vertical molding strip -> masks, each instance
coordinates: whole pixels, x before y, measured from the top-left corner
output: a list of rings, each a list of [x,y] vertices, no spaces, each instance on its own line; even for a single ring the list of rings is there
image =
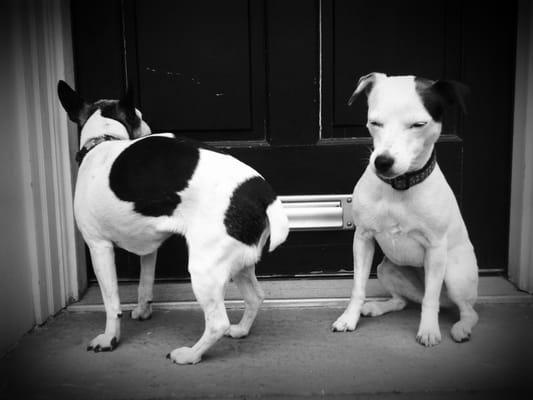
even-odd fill
[[[69,140],[76,140],[70,137],[66,114],[61,109],[56,92],[56,86],[59,79],[72,80],[70,30],[64,28],[68,23],[68,4],[60,0],[14,1],[15,15],[16,64],[18,69],[17,84],[17,108],[23,155],[25,159],[27,226],[30,257],[32,261],[31,270],[36,323],[40,324],[79,295],[76,243],[73,213],[73,191]]]
[[[533,293],[533,151],[533,7],[528,0],[520,0],[518,7],[518,18],[516,64],[515,99],[511,189],[509,253],[509,279],[521,289]]]

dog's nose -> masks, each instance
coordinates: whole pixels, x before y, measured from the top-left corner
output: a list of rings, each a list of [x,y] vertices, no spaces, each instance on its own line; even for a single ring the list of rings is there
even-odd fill
[[[385,173],[386,172],[391,168],[394,163],[394,159],[390,156],[385,154],[383,154],[376,157],[374,162],[376,170],[381,173]]]

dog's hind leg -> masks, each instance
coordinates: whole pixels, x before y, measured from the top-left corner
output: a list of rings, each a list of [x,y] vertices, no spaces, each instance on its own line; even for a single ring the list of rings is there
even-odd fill
[[[478,315],[473,307],[477,297],[478,279],[478,271],[475,257],[472,251],[467,251],[456,258],[452,258],[448,264],[445,277],[445,282],[448,296],[450,300],[458,306],[460,314],[460,320],[452,326],[451,333],[452,338],[458,342],[469,341],[473,327],[478,323]]]
[[[389,312],[402,310],[407,305],[407,299],[421,304],[423,298],[424,290],[423,274],[418,273],[415,267],[401,266],[397,266],[385,257],[377,268],[377,274],[380,282],[392,295],[391,299],[384,301],[370,301],[365,303],[362,307],[361,311],[362,315],[375,317]]]
[[[241,338],[247,336],[256,317],[260,306],[264,299],[264,293],[257,280],[255,274],[255,266],[246,266],[233,277],[233,281],[235,282],[244,298],[245,304],[245,310],[240,322],[236,325],[231,325],[226,334],[234,338]]]
[[[138,303],[131,313],[131,318],[137,320],[145,320],[150,318],[152,313],[153,287],[154,283],[155,269],[157,255],[157,251],[140,257],[140,280],[138,290]]]
[[[183,347],[173,350],[167,357],[177,364],[197,364],[201,359],[203,354],[226,333],[230,326],[230,322],[225,309],[224,298],[225,286],[229,278],[229,268],[225,264],[217,265],[199,265],[200,260],[196,260],[194,255],[190,253],[189,265],[192,287],[195,295],[204,312],[205,324],[204,333],[195,345],[191,347]],[[207,257],[200,257],[203,261],[212,263],[212,261],[207,261]]]
[[[96,245],[89,245],[89,248],[94,271],[97,278],[105,308],[106,314],[106,323],[105,332],[94,338],[88,345],[87,350],[92,350],[96,352],[103,351],[111,351],[118,345],[120,338],[120,319],[122,316],[118,291],[116,270],[115,266],[113,245],[110,242]]]

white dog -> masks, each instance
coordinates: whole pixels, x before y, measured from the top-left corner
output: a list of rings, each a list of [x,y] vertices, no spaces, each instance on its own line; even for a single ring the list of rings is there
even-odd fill
[[[142,320],[150,317],[157,248],[172,234],[185,235],[189,251],[188,267],[194,292],[205,314],[205,332],[192,348],[184,347],[173,350],[168,357],[178,364],[197,363],[205,352],[224,334],[237,338],[247,335],[264,297],[255,276],[255,266],[270,235],[269,252],[284,242],[288,234],[288,221],[281,204],[268,183],[253,169],[232,157],[197,143],[167,134],[148,135],[151,131],[133,105],[131,93],[120,100],[102,100],[88,104],[64,82],[58,84],[59,98],[70,118],[81,127],[80,150],[76,158],[80,164],[75,193],[74,208],[77,224],[89,248],[94,269],[101,290],[107,317],[105,331],[90,342],[88,350],[100,351],[113,350],[120,340],[120,320],[121,314],[113,247],[118,246],[142,257],[138,304],[131,314],[132,318]],[[225,286],[230,279],[234,280],[244,297],[246,307],[239,325],[230,325],[224,304]]]
[[[355,187],[353,195],[353,213],[356,230],[354,238],[354,286],[350,302],[346,310],[332,325],[333,331],[351,331],[355,329],[360,315],[375,316],[403,309],[408,299],[422,304],[421,317],[416,340],[427,347],[441,342],[438,314],[441,300],[450,300],[458,306],[461,319],[451,328],[451,336],[458,342],[468,340],[479,317],[473,308],[477,296],[478,270],[475,254],[456,200],[436,161],[434,146],[441,132],[443,112],[446,106],[457,102],[464,110],[465,85],[452,81],[431,81],[411,76],[389,76],[379,73],[373,73],[361,78],[348,104],[364,90],[368,96],[368,128],[373,139],[374,148],[367,168]],[[390,300],[382,302],[377,301],[364,303],[366,285],[374,253],[375,239],[385,255],[377,270],[379,280],[392,295]],[[441,295],[443,281],[447,290]]]

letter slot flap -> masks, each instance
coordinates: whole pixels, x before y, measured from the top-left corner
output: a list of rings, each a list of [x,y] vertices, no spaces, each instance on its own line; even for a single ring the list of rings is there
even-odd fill
[[[353,229],[353,223],[351,209],[351,195],[320,195],[318,196],[280,196],[281,201],[289,219],[289,225],[291,230],[336,230]]]

